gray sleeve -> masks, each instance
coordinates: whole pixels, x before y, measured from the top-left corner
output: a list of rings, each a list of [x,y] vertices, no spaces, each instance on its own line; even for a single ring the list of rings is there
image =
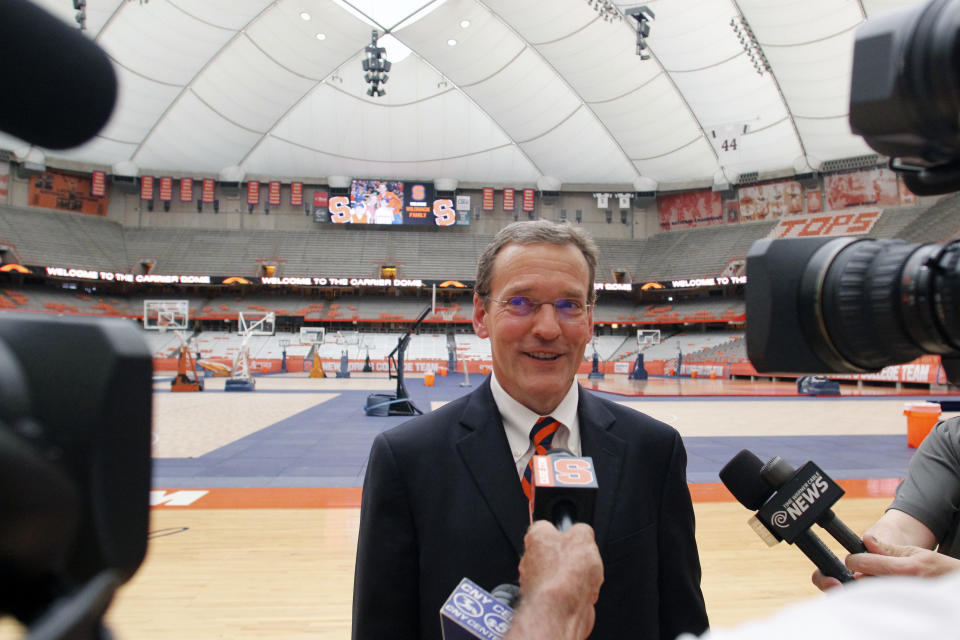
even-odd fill
[[[910,461],[907,476],[898,488],[890,508],[905,512],[917,519],[929,528],[941,543],[949,533],[955,533],[958,511],[960,507],[960,418],[952,418],[938,424],[924,440]]]

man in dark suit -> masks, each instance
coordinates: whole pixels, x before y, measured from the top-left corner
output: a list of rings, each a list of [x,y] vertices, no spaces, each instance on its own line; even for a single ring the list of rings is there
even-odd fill
[[[584,391],[574,380],[593,330],[592,311],[597,250],[591,238],[577,228],[541,220],[511,224],[502,230],[480,258],[475,289],[473,326],[478,336],[490,339],[494,373],[474,392],[378,436],[373,443],[364,484],[354,590],[353,640],[404,639],[440,639],[440,607],[464,576],[489,590],[502,583],[516,583],[524,533],[530,524],[528,499],[521,479],[535,449],[533,438],[593,459],[599,485],[593,526],[604,563],[604,581],[596,607],[596,622],[591,639],[620,639],[627,631],[632,639],[673,640],[681,632],[703,633],[707,625],[694,532],[694,515],[685,477],[686,453],[678,433],[668,425]],[[545,442],[540,427],[548,422],[552,425]]]

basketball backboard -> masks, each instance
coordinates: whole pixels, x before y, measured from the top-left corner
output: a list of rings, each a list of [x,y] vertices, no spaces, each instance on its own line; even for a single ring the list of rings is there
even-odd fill
[[[144,300],[143,315],[143,329],[160,331],[171,330],[184,330],[188,328],[189,320],[189,300]]]

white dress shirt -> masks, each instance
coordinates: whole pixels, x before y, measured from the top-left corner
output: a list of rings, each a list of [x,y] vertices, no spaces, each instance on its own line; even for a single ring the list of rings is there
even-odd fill
[[[497,380],[495,374],[491,373],[491,390],[503,423],[508,441],[518,472],[518,477],[522,477],[524,471],[535,450],[529,436],[532,428],[541,417],[511,397],[502,387]],[[575,379],[560,404],[548,415],[562,424],[555,434],[551,443],[552,447],[562,447],[568,449],[576,456],[581,456],[581,444],[577,412],[579,396],[578,384]]]

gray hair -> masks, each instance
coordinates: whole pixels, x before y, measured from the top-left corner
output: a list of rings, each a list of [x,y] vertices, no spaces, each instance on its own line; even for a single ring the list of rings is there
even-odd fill
[[[595,298],[594,283],[599,253],[599,249],[589,233],[580,228],[543,219],[531,221],[515,222],[501,229],[480,255],[474,291],[481,297],[489,296],[493,276],[493,268],[495,260],[500,251],[508,244],[518,244],[523,245],[541,243],[560,245],[572,244],[580,250],[587,262],[589,275],[588,288],[588,302],[593,302]]]

